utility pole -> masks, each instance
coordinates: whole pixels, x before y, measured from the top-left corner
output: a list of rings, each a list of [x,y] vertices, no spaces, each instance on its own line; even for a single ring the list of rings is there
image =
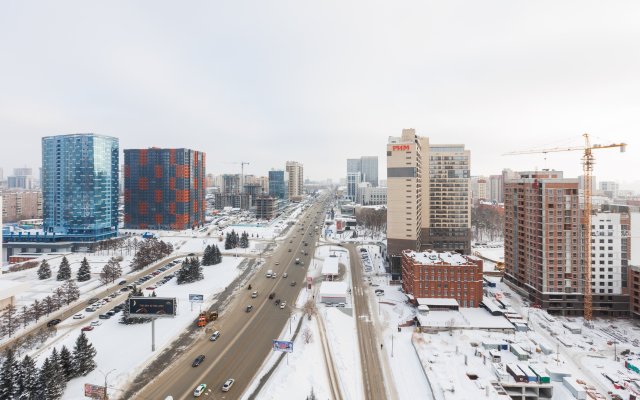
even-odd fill
[[[116,370],[114,369],[105,374],[105,373],[100,370],[98,371],[100,372],[104,375],[105,379],[104,390],[104,399],[107,400],[108,400],[107,385],[107,378],[110,373]]]

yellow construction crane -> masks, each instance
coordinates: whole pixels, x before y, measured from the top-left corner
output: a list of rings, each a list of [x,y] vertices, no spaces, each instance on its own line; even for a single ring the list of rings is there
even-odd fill
[[[593,150],[617,147],[619,147],[621,152],[625,152],[627,144],[623,143],[603,145],[597,144],[591,144],[590,135],[585,133],[582,137],[584,137],[584,146],[570,147],[559,147],[544,149],[538,149],[505,153],[502,155],[514,155],[557,152],[570,151],[583,151],[582,161],[584,177],[583,188],[583,198],[584,210],[581,218],[584,229],[584,240],[583,244],[584,264],[582,274],[582,278],[584,282],[584,315],[585,321],[592,321],[592,302],[591,279],[591,249],[592,225],[591,221],[592,217],[592,180],[593,170],[595,163],[595,158],[592,153]]]

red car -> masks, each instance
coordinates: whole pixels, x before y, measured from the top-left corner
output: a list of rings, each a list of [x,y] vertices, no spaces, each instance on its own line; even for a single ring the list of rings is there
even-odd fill
[[[80,330],[83,331],[91,331],[95,328],[92,326],[87,326],[85,327],[84,327]]]
[[[159,275],[161,273],[156,271],[151,274],[155,275]]]
[[[151,287],[147,287],[146,290],[154,290],[157,288],[154,286],[149,286]]]

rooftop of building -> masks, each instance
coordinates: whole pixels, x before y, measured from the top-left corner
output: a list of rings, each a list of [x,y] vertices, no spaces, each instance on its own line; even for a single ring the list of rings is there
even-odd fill
[[[419,252],[408,250],[403,251],[403,255],[412,258],[418,263],[425,265],[435,265],[439,264],[454,265],[469,265],[476,261],[481,260],[475,256],[463,255],[453,252],[438,252],[430,250]]]

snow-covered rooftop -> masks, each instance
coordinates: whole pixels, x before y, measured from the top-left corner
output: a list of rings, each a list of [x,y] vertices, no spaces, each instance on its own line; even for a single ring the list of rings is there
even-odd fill
[[[417,300],[419,305],[434,306],[459,306],[457,300],[448,298],[418,298]]]
[[[441,252],[441,253],[434,251],[428,250],[423,252],[407,251],[403,251],[404,254],[412,258],[417,262],[424,265],[442,264],[455,265],[460,265],[471,264],[470,260],[472,256],[466,256],[453,252]],[[479,260],[474,256],[472,260]]]
[[[339,258],[337,257],[326,257],[324,260],[322,270],[322,275],[338,275],[339,271]]]
[[[345,282],[338,282],[326,281],[321,283],[320,291],[320,295],[327,295],[342,294],[346,296],[348,288],[348,284]]]

